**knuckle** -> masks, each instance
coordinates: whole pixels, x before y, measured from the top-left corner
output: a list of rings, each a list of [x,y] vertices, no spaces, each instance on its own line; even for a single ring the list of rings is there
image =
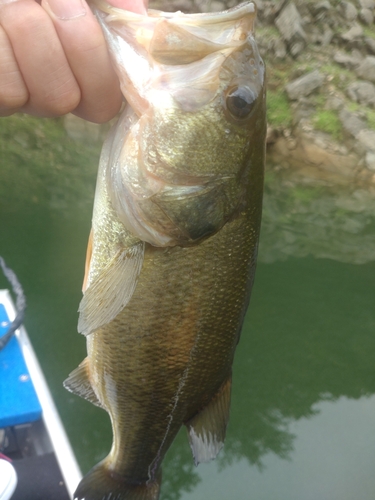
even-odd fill
[[[19,85],[11,84],[7,83],[3,84],[0,83],[0,108],[4,110],[11,110],[18,109],[22,107],[28,102],[29,96],[27,91],[24,85]]]
[[[47,112],[57,116],[60,116],[68,113],[74,110],[79,104],[81,97],[80,88],[76,85],[67,83],[56,87],[50,92],[46,96],[44,100],[44,107]]]

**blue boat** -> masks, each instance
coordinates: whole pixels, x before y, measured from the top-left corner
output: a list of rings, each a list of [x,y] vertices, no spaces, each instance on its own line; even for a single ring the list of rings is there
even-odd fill
[[[21,326],[0,353],[0,500],[68,500],[73,498],[73,494],[82,476],[65,431],[25,328]],[[0,290],[0,338],[5,335],[17,315],[10,293],[6,290]]]

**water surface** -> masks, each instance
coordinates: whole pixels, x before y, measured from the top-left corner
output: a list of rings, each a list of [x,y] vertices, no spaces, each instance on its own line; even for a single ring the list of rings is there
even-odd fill
[[[269,169],[266,187],[265,207],[258,268],[251,302],[235,359],[231,417],[225,447],[216,461],[195,468],[183,428],[164,461],[162,500],[226,500],[231,497],[240,500],[373,500],[375,496],[375,332],[374,292],[375,262],[375,206],[373,193],[363,187],[337,187]],[[75,331],[90,218],[99,148],[89,141],[76,142],[67,137],[60,121],[29,121],[1,118],[0,219],[0,253],[17,273],[24,287],[28,303],[26,327],[46,376],[79,462],[84,472],[106,455],[112,442],[108,414],[62,389],[62,382],[85,356],[85,339]],[[8,286],[0,277],[0,287]]]

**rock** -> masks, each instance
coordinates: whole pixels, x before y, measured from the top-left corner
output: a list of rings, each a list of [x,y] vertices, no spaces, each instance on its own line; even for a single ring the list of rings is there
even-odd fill
[[[359,41],[363,35],[363,28],[358,24],[354,24],[349,30],[341,35],[341,39],[345,42],[353,43],[355,41]]]
[[[302,26],[302,19],[294,3],[290,1],[282,10],[275,22],[283,38],[286,42],[289,49],[290,54],[294,57],[298,56],[304,49],[306,45],[306,34]]]
[[[374,39],[370,37],[366,37],[365,40],[365,46],[367,50],[370,54],[374,54],[375,56],[375,39]]]
[[[207,12],[219,12],[225,10],[226,7],[225,2],[216,0],[212,0],[209,4],[207,8]]]
[[[264,4],[263,0],[257,0],[256,5],[258,11],[263,11],[264,9]],[[236,0],[234,0],[230,2],[227,2],[228,8],[230,8],[234,6],[238,3]],[[233,3],[232,4],[232,5],[229,4]]]
[[[286,90],[288,97],[292,100],[297,100],[302,97],[306,96],[310,94],[322,85],[324,81],[324,77],[317,69],[315,71],[308,73],[293,81],[286,85]]]
[[[360,65],[356,68],[356,72],[359,77],[364,79],[368,81],[375,82],[375,57],[373,56],[366,56],[365,58]]]
[[[339,118],[341,122],[343,127],[351,136],[356,137],[362,130],[367,129],[367,125],[365,121],[360,119],[356,114],[351,112],[344,108],[339,113]]]
[[[267,125],[267,129],[266,142],[268,144],[273,144],[276,142],[277,138],[277,133],[273,127],[269,125]]]
[[[366,8],[371,10],[375,9],[375,0],[359,0],[359,4],[361,8]]]
[[[342,12],[346,20],[350,21],[354,21],[357,17],[357,10],[355,6],[350,2],[345,1],[340,3],[341,9]]]
[[[356,136],[356,138],[359,142],[365,149],[374,153],[375,153],[375,130],[371,130],[366,128],[367,129],[362,129]]]
[[[372,11],[371,10],[366,8],[362,8],[360,11],[359,16],[360,19],[364,24],[368,25],[372,25],[374,21],[374,15]]]
[[[164,0],[150,0],[150,8],[169,12],[180,11],[187,13],[196,12],[197,10],[193,0],[175,0],[167,2]]]
[[[352,100],[361,104],[368,105],[375,107],[375,85],[369,82],[363,81],[356,81],[349,85],[347,89],[347,94]]]
[[[283,59],[286,57],[287,53],[287,48],[283,40],[279,38],[278,38],[274,40],[273,44],[273,48],[275,55],[275,57],[279,59]]]
[[[328,0],[324,0],[319,2],[311,4],[311,10],[314,15],[317,16],[323,13],[325,14],[333,8]]]
[[[366,154],[365,161],[366,167],[370,170],[375,172],[375,152],[371,151],[368,151]]]
[[[285,1],[285,0],[278,3],[275,3],[271,1],[263,2],[262,5],[261,20],[267,24],[273,24],[275,21],[275,19],[278,15],[284,5]]]
[[[345,102],[341,97],[334,95],[327,99],[325,106],[325,109],[331,110],[335,110],[335,111],[339,110],[344,107]]]
[[[323,35],[321,35],[320,39],[320,43],[321,43],[323,47],[330,45],[334,35],[334,33],[327,24],[326,26],[325,24]]]
[[[362,61],[357,59],[359,58],[353,57],[353,56],[341,51],[337,51],[334,55],[333,60],[337,63],[349,69],[354,69],[359,66],[361,62]]]

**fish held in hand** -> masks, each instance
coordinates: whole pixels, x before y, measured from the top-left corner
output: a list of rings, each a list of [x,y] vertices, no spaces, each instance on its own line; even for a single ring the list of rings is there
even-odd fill
[[[255,268],[261,216],[265,146],[265,70],[254,39],[255,5],[247,2],[227,11],[207,14],[166,13],[150,10],[146,16],[111,7],[102,0],[93,0],[91,4],[101,24],[128,104],[104,144],[100,161],[78,329],[87,337],[88,356],[64,383],[67,388],[106,410],[110,415],[113,431],[111,452],[82,479],[74,498],[89,500],[155,500],[159,498],[162,460],[182,425],[186,426],[195,464],[214,459],[223,444],[229,416],[232,362],[249,299]]]

